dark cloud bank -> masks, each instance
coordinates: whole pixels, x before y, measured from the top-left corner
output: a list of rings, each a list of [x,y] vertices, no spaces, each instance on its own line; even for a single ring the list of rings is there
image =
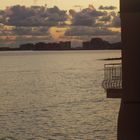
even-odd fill
[[[46,8],[43,6],[37,6],[27,7],[18,5],[7,8],[3,11],[0,12],[1,16],[1,23],[6,24],[4,25],[17,26],[56,26],[62,23],[67,20],[67,16],[66,11],[62,10],[55,6],[52,8]]]

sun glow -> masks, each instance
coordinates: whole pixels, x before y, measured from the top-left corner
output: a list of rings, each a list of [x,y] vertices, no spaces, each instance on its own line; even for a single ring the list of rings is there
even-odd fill
[[[51,27],[49,30],[50,33],[52,38],[55,39],[59,39],[59,38],[64,36],[64,34],[67,29],[68,28],[61,28],[55,27]]]

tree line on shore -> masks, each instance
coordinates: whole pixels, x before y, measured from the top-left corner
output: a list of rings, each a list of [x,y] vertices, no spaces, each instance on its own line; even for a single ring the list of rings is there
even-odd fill
[[[17,48],[5,47],[0,47],[0,51],[15,51],[32,50],[37,51],[41,50],[39,51],[47,50],[45,51],[50,50],[120,50],[121,48],[121,42],[113,43],[109,43],[109,42],[104,40],[100,38],[93,38],[89,41],[87,41],[82,43],[82,47],[73,47],[71,46],[71,42],[69,41],[65,41],[67,42],[60,41],[59,43],[55,42],[50,43],[40,42],[33,44],[35,43],[30,43],[22,44],[18,47]]]

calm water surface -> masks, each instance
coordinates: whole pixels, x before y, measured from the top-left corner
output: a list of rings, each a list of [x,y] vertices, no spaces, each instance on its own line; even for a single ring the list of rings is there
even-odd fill
[[[116,135],[117,115],[119,108],[120,100],[107,99],[104,91],[101,86],[101,83],[103,79],[103,67],[105,63],[113,63],[109,61],[101,61],[100,59],[111,57],[120,57],[120,51],[79,51],[57,52],[0,52],[0,140],[9,140],[13,139],[20,140],[116,140]]]

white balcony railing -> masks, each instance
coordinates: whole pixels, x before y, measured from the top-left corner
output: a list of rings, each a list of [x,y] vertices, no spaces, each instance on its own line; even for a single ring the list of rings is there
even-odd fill
[[[102,83],[102,85],[105,90],[110,89],[122,89],[122,65],[119,63],[115,63],[117,64],[105,64],[104,67],[104,79]]]

